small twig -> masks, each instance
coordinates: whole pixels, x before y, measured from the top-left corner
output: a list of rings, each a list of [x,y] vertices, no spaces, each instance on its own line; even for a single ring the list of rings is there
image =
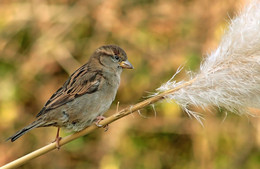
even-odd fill
[[[101,125],[104,126],[113,122],[119,119],[143,108],[149,105],[159,101],[163,99],[169,94],[171,94],[186,86],[190,85],[196,79],[193,79],[173,89],[171,89],[162,93],[147,99],[134,105],[128,107],[108,117],[100,122]],[[56,143],[54,142],[26,155],[7,164],[1,167],[0,168],[1,169],[7,169],[16,168],[22,165],[35,158],[55,149],[56,149]],[[79,132],[73,134],[61,139],[59,143],[60,147],[61,146],[76,139],[80,137],[88,134],[98,128],[96,125],[92,125]]]
[[[154,104],[151,104],[152,107],[154,111],[154,116],[156,119],[157,115],[157,114]]]
[[[119,111],[119,106],[120,102],[119,101],[117,102],[116,113],[120,112]]]

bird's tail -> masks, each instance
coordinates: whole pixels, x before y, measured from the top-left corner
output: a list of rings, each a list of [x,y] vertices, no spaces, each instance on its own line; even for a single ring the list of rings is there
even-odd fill
[[[13,142],[20,137],[29,131],[35,128],[39,127],[43,125],[43,121],[41,120],[37,120],[33,122],[29,125],[22,129],[12,136],[7,139],[6,140],[6,141],[11,140],[11,142]]]

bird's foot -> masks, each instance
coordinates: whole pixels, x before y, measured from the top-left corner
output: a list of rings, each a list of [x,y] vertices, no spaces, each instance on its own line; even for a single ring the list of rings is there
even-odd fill
[[[105,128],[105,133],[109,128],[108,124],[104,125],[99,124],[100,122],[101,121],[105,119],[107,117],[102,116],[98,116],[97,118],[96,116],[96,120],[95,124],[97,127],[101,127]]]
[[[57,142],[56,143],[56,147],[59,151],[60,147],[60,144],[59,143],[62,138],[63,137],[59,137],[59,133],[60,129],[58,126],[58,128],[55,140],[51,143]]]
[[[56,143],[56,147],[59,151],[60,147],[60,144],[59,143],[62,138],[63,137],[56,137],[54,141],[52,143],[56,142],[54,143]]]

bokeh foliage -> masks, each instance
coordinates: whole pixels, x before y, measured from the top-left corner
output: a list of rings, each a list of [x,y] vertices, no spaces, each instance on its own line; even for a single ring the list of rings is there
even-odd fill
[[[54,140],[56,129],[52,128],[43,128],[32,131],[13,143],[3,141],[4,139],[34,120],[36,114],[53,92],[57,90],[75,69],[87,61],[92,52],[98,47],[105,44],[117,44],[127,51],[129,59],[134,66],[134,70],[124,72],[116,100],[111,107],[107,115],[114,113],[116,109],[116,102],[120,100],[120,108],[136,103],[142,100],[173,75],[180,65],[184,65],[186,70],[198,70],[200,62],[206,54],[216,47],[228,21],[243,4],[241,0],[228,0],[224,1],[214,0],[136,0],[122,1],[118,0],[76,1],[61,0],[43,1],[38,0],[26,1],[10,1],[2,0],[0,8],[0,120],[1,141],[0,146],[0,166],[38,148]],[[250,168],[255,169],[260,167],[260,127],[258,118],[233,115],[225,117],[225,113],[211,113],[204,111],[206,120],[204,129],[195,119],[189,119],[185,113],[174,103],[163,102],[155,105],[155,110],[151,107],[142,110],[140,114],[133,114],[110,125],[109,131],[105,133],[100,130],[77,140],[63,147],[58,151],[51,152],[28,163],[20,168],[62,168],[137,169],[199,168],[203,169],[218,168],[227,169]],[[185,79],[185,72],[177,76],[177,80]],[[69,134],[63,131],[62,135]]]

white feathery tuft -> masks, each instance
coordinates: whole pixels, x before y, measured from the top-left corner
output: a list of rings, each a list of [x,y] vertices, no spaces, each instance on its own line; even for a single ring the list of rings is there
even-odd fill
[[[220,43],[218,48],[209,55],[207,57],[200,67],[200,71],[192,77],[190,77],[192,82],[187,85],[182,84],[188,83],[184,81],[178,82],[174,81],[173,79],[176,74],[166,83],[157,89],[158,93],[164,92],[182,85],[184,86],[177,91],[166,96],[165,98],[173,100],[181,106],[189,115],[194,116],[201,124],[201,115],[188,109],[190,104],[204,108],[211,106],[215,106],[220,107],[232,112],[240,114],[250,113],[249,112],[247,107],[260,108],[260,0],[253,0],[236,18],[232,20],[228,29],[225,33]],[[176,73],[180,71],[179,69]]]

